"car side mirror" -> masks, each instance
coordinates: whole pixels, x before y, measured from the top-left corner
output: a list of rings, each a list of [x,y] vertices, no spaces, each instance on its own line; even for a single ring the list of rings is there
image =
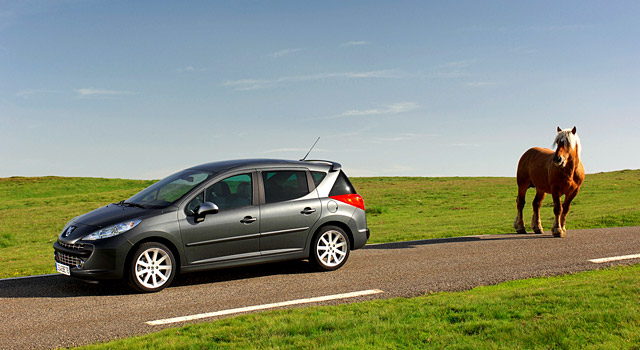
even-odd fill
[[[219,209],[217,205],[211,202],[203,202],[205,203],[201,204],[197,210],[196,216],[201,217],[203,217],[209,214],[215,214],[219,212]]]
[[[206,215],[211,214],[215,214],[219,212],[219,209],[217,205],[211,202],[203,202],[196,210],[196,211],[193,216],[195,217],[195,222],[200,222],[204,221]]]

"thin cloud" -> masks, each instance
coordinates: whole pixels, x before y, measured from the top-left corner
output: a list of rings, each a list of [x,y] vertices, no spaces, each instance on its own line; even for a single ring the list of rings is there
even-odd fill
[[[352,110],[346,111],[339,115],[342,117],[355,116],[385,115],[386,114],[395,114],[408,112],[419,108],[419,105],[413,102],[402,102],[389,105],[385,105],[380,108],[364,110]]]
[[[419,104],[412,102],[401,102],[387,105],[383,105],[378,108],[359,110],[348,110],[344,112],[339,114],[315,119],[332,119],[354,117],[373,116],[388,115],[392,115],[409,112],[420,108]]]
[[[278,148],[280,149],[275,149],[263,151],[258,154],[260,154],[284,153],[297,152],[302,152],[302,154],[306,153],[310,149],[302,148]],[[326,152],[326,150],[317,148],[314,148],[313,152]]]
[[[547,25],[525,26],[516,26],[512,27],[502,26],[473,26],[461,28],[458,30],[465,32],[498,32],[502,33],[525,32],[551,32],[574,31],[580,31],[591,30],[598,27],[596,25],[588,24],[561,24],[557,25]]]
[[[201,68],[197,68],[191,65],[187,66],[178,68],[177,71],[180,73],[201,72],[205,71],[208,69]]]
[[[475,62],[475,60],[460,60],[456,61],[451,61],[437,66],[430,72],[425,75],[429,78],[437,78],[452,79],[465,77],[469,76],[468,68],[472,66]]]
[[[336,79],[359,79],[382,78],[400,78],[399,74],[393,70],[381,70],[377,71],[355,72],[320,73],[318,74],[293,76],[286,76],[274,79],[249,79],[231,80],[221,83],[221,86],[229,87],[237,91],[246,91],[270,88],[290,83]]]
[[[387,143],[391,142],[392,143],[411,140],[415,139],[419,137],[422,137],[424,135],[409,133],[402,133],[404,134],[394,135],[396,136],[377,137],[371,138],[369,141],[373,143]]]
[[[466,85],[466,86],[471,87],[486,87],[498,85],[500,83],[495,82],[483,81],[479,81],[475,82],[468,82]]]
[[[284,49],[279,51],[268,54],[268,56],[273,58],[277,58],[289,55],[302,51],[302,49],[298,48],[287,48],[289,49]]]
[[[131,91],[117,90],[96,89],[94,88],[83,88],[74,90],[78,95],[82,97],[99,96],[108,96],[127,95],[131,95],[135,93]]]
[[[452,61],[442,64],[436,67],[441,69],[444,68],[466,68],[472,65],[475,61],[476,60],[460,60],[456,61]]]
[[[450,144],[450,146],[457,147],[470,147],[474,148],[482,146],[480,145],[482,144],[470,143],[453,143],[455,144]]]
[[[525,55],[529,55],[537,53],[538,51],[537,49],[527,46],[518,46],[520,47],[516,47],[510,50],[509,51],[516,54]]]
[[[533,26],[526,28],[528,31],[541,32],[550,32],[571,31],[581,31],[593,29],[596,26],[592,25],[578,24],[572,25],[553,25]]]
[[[370,44],[366,41],[351,41],[341,44],[341,47],[347,47],[360,46],[366,45]]]
[[[36,95],[53,94],[61,93],[61,91],[53,90],[52,90],[30,89],[32,90],[24,90],[17,93],[16,94],[17,97],[20,97],[26,99]]]

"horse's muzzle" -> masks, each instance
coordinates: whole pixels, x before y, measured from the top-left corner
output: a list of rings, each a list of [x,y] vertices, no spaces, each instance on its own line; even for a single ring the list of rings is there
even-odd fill
[[[556,166],[563,167],[566,165],[565,158],[563,157],[558,156],[554,156],[553,159],[553,161]]]

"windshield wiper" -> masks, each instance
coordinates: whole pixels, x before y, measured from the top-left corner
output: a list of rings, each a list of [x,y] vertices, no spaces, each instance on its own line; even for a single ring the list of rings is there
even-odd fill
[[[142,205],[138,203],[131,202],[127,202],[124,200],[121,201],[115,204],[118,205],[133,207],[137,207],[141,208],[146,209],[146,206]]]
[[[146,206],[143,205],[138,203],[132,202],[123,202],[123,206],[124,205],[132,207],[137,207],[141,208],[146,209]]]

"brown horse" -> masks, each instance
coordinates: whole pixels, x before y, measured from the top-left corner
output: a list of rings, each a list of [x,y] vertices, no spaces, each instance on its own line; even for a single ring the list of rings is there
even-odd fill
[[[533,210],[532,227],[535,233],[539,234],[543,233],[540,217],[540,210],[541,204],[547,193],[551,194],[553,199],[555,219],[552,230],[553,236],[558,237],[564,237],[566,233],[565,223],[571,202],[578,193],[585,176],[583,165],[580,160],[581,142],[576,132],[576,128],[563,130],[558,127],[558,133],[554,141],[556,148],[555,152],[550,149],[535,147],[528,150],[522,155],[518,164],[517,175],[518,194],[517,199],[517,216],[514,223],[514,229],[519,233],[526,233],[523,217],[523,208],[525,204],[525,195],[528,188],[532,187],[536,189],[536,193],[533,203]],[[564,201],[561,205],[560,199],[561,195],[565,195]]]

